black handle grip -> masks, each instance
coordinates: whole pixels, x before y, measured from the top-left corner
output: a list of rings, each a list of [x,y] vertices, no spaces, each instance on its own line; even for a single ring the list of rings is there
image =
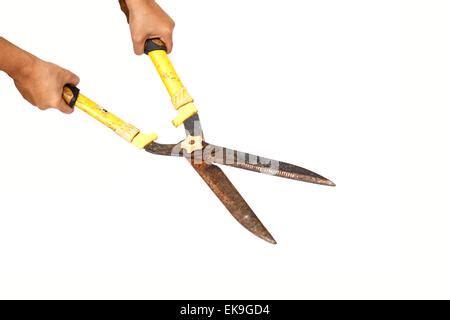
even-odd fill
[[[144,52],[147,54],[153,51],[160,50],[166,51],[167,53],[167,48],[163,41],[161,39],[155,38],[157,39],[150,39],[146,41],[145,46]]]
[[[64,87],[63,97],[67,104],[73,109],[78,98],[80,91],[77,87],[71,84],[66,84]]]

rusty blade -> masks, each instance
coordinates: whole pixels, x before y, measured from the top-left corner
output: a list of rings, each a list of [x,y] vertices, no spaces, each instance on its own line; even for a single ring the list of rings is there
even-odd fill
[[[203,159],[208,163],[215,163],[234,167],[251,171],[267,174],[300,181],[329,186],[336,186],[333,182],[326,178],[316,173],[301,167],[287,163],[254,155],[247,153],[212,145],[207,145],[203,152]]]
[[[186,135],[195,136],[202,136],[203,138],[203,133],[199,116],[197,113],[189,118],[184,122],[184,126]]]
[[[167,156],[174,156],[179,157],[183,156],[183,152],[182,152],[180,144],[162,144],[155,142],[152,143],[144,147],[144,150],[150,153],[158,155]]]
[[[272,244],[276,244],[276,242],[272,236],[264,226],[234,186],[221,169],[217,166],[212,164],[191,162],[192,165],[199,174],[238,222],[248,230],[260,238]]]

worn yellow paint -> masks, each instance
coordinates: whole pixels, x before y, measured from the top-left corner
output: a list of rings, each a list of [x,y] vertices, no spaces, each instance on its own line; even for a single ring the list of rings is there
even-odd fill
[[[139,129],[132,125],[126,122],[104,109],[94,102],[82,94],[79,93],[75,106],[103,124],[112,130],[121,137],[130,143],[141,149],[143,148],[157,139],[156,133],[148,134],[141,133]],[[71,101],[73,94],[70,89],[64,87],[64,92],[63,96],[66,102]]]
[[[137,134],[131,143],[140,149],[141,149],[152,143],[156,140],[157,140],[158,136],[156,133],[146,134],[145,134],[141,132]]]
[[[197,113],[197,109],[193,103],[193,99],[189,94],[187,90],[184,86],[173,66],[165,50],[155,50],[148,54],[165,86],[171,98],[173,105],[178,112],[177,117],[172,121],[173,125],[177,127],[184,123],[188,118]]]

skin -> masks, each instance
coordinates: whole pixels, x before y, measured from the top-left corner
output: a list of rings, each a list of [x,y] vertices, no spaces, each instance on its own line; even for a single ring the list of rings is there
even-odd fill
[[[42,60],[28,52],[16,46],[4,38],[0,36],[0,71],[6,72],[14,81],[16,87],[23,97],[31,104],[42,110],[46,110],[52,108],[57,109],[64,113],[69,114],[74,110],[68,106],[62,97],[63,88],[67,84],[77,85],[80,81],[79,77],[70,71],[63,68],[55,64]],[[130,15],[130,29],[135,53],[139,55],[143,53],[145,41],[152,38],[159,38],[165,42],[169,52],[172,50],[173,44],[172,38],[173,30],[175,25],[173,21],[154,0],[126,0]]]
[[[175,25],[174,21],[170,17],[154,0],[126,0],[126,2],[130,12],[129,17],[129,24],[134,51],[138,56],[144,53],[144,47],[146,39],[160,38],[166,45],[169,53],[171,52],[173,45],[173,33]]]
[[[28,102],[42,110],[46,110],[50,108],[54,108],[58,109],[62,112],[68,114],[73,112],[73,109],[68,106],[62,98],[63,86],[68,83],[76,85],[79,83],[79,78],[73,73],[52,63],[44,61],[12,44],[4,38],[0,37],[0,69],[8,74],[14,81],[16,87],[21,94]]]

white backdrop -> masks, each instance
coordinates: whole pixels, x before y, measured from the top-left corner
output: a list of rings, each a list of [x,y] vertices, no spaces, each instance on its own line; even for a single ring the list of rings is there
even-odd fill
[[[7,75],[0,74],[0,298],[449,298],[449,206],[447,202],[449,114],[449,4],[445,1],[355,1],[168,0],[159,2],[177,21],[173,62],[200,109],[205,135],[210,142],[299,164],[327,176],[338,184],[334,189],[224,168],[229,176],[279,242],[277,246],[268,245],[243,229],[230,215],[191,168],[182,160],[152,156],[137,150],[79,111],[68,117],[56,111],[41,112],[25,103]],[[103,106],[145,130],[159,132],[161,142],[179,142],[184,130],[170,127],[174,114],[167,95],[148,58],[134,56],[125,19],[115,1],[87,1],[15,0],[4,5],[0,12],[0,34],[38,56],[70,69],[81,77],[80,89]]]

